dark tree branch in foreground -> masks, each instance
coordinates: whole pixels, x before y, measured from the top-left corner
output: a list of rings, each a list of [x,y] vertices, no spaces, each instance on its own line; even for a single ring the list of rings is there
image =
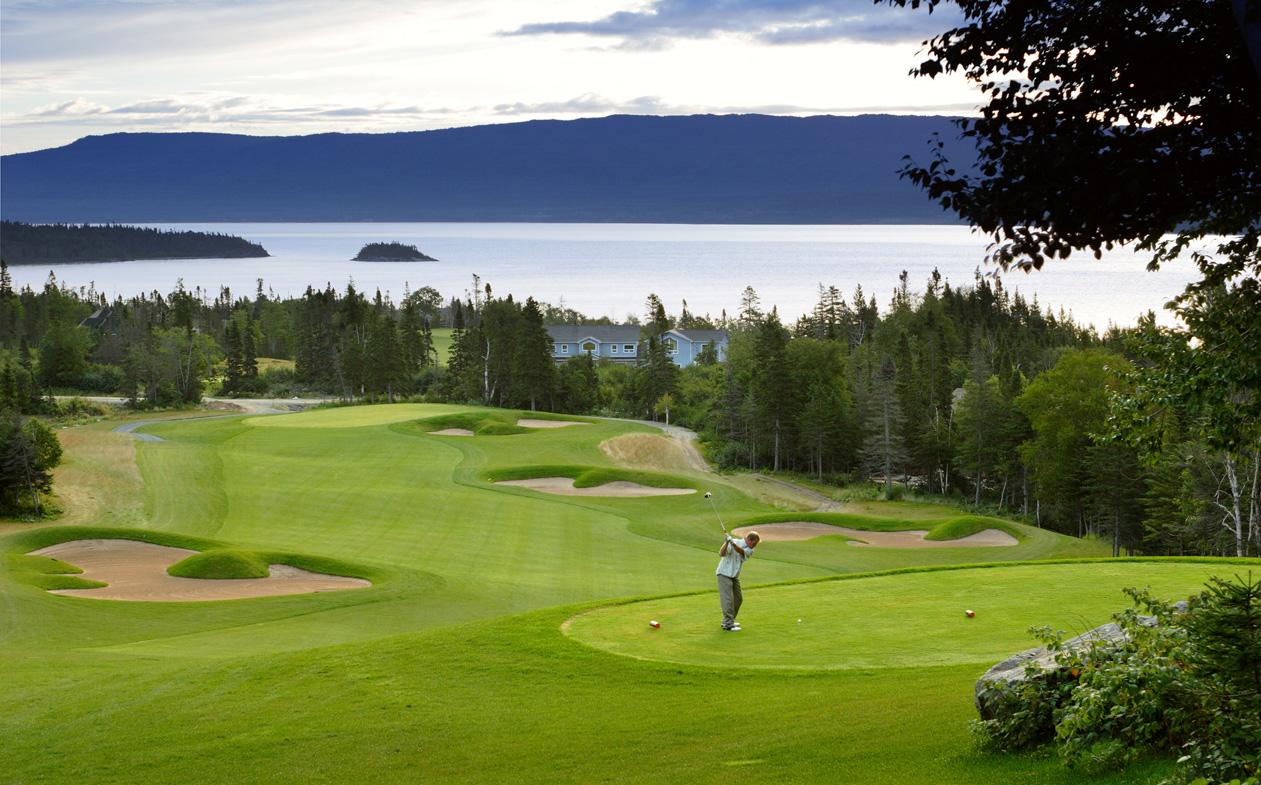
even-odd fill
[[[1072,250],[1101,251],[1125,242],[1153,252],[1153,268],[1207,237],[1221,236],[1217,259],[1194,253],[1210,287],[1261,267],[1261,83],[1247,42],[1256,38],[1256,2],[1237,15],[1233,0],[1145,0],[1141,2],[1011,2],[1003,0],[957,0],[967,22],[926,42],[927,59],[911,73],[917,77],[959,72],[982,89],[987,98],[978,117],[959,120],[963,138],[975,143],[979,156],[976,167],[964,172],[950,164],[943,143],[935,140],[928,165],[909,163],[902,173],[940,203],[995,238],[991,259],[1004,268],[1039,269],[1047,259],[1067,257]],[[876,0],[931,11],[941,0]]]

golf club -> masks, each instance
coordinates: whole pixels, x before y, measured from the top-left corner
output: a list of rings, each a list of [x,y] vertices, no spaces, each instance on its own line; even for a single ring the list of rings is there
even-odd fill
[[[708,500],[724,534],[727,535],[728,533],[712,499],[712,492],[706,490],[704,497]]]

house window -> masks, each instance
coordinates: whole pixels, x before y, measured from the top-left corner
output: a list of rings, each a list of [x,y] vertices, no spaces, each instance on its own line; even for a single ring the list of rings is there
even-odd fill
[[[568,354],[569,350],[569,344],[561,344],[560,349],[561,354]]]
[[[632,354],[635,352],[635,348],[633,344],[628,344],[623,346],[624,353]]]
[[[667,353],[672,355],[678,353],[678,344],[676,340],[668,337],[664,342]]]
[[[619,346],[614,344],[611,348],[611,352],[614,353],[619,353]]]
[[[595,351],[597,347],[595,343],[591,342],[587,342],[582,345],[583,351],[590,353]]]

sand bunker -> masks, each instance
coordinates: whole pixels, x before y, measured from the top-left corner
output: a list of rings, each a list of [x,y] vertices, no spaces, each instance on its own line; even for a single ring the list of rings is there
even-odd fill
[[[472,436],[475,434],[472,430],[461,428],[448,428],[446,429],[431,431],[431,435],[454,436]]]
[[[853,546],[910,549],[921,548],[983,547],[1012,546],[1018,544],[1018,540],[1005,532],[995,529],[987,529],[960,539],[939,541],[923,539],[928,531],[875,532],[835,526],[814,522],[781,522],[742,527],[732,531],[739,536],[756,529],[766,542],[811,540],[816,537],[841,535],[852,538],[848,543]]]
[[[270,564],[270,577],[255,579],[203,579],[174,577],[167,574],[166,568],[198,552],[132,540],[94,539],[67,542],[33,551],[31,555],[50,556],[83,569],[82,578],[108,583],[105,587],[90,589],[60,589],[50,593],[102,599],[141,601],[189,601],[222,600],[309,593],[368,587],[371,583],[361,579],[315,573],[286,565]]]
[[[517,420],[517,425],[521,427],[530,428],[550,429],[581,425],[589,425],[589,423],[574,421],[523,418]]]
[[[614,497],[642,497],[684,495],[696,493],[695,489],[653,487],[626,481],[615,481],[592,487],[576,488],[572,478],[558,477],[547,477],[522,480],[502,481],[495,484],[524,488],[552,494],[573,496]]]

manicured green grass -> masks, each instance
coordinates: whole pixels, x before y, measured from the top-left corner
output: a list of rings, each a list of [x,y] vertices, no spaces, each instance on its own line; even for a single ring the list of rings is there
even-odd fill
[[[569,635],[586,644],[626,656],[699,665],[723,665],[743,669],[775,668],[830,669],[894,668],[973,663],[982,669],[1014,652],[1035,645],[1026,632],[1032,624],[1044,624],[1076,634],[1101,624],[1129,604],[1120,589],[1143,585],[1169,600],[1185,599],[1229,566],[1216,563],[1110,561],[952,569],[794,584],[746,591],[741,634],[728,634],[719,628],[720,615],[715,594],[693,595],[605,607],[577,616],[569,622]],[[662,622],[660,631],[647,626],[650,618]],[[964,609],[976,610],[976,618],[966,618]]]
[[[350,782],[555,783],[1139,783],[1160,779],[1170,762],[1149,761],[1121,774],[1088,779],[1047,758],[976,755],[968,743],[972,683],[988,660],[1025,647],[1024,626],[1048,622],[1093,627],[1125,603],[1115,588],[1130,583],[1188,592],[1201,576],[1228,565],[1126,563],[1010,566],[829,581],[832,576],[889,569],[923,570],[936,564],[1103,556],[1101,546],[1006,522],[1021,540],[1008,548],[901,550],[854,548],[835,538],[763,545],[746,569],[746,584],[820,580],[748,591],[745,638],[686,639],[693,622],[715,627],[713,577],[720,537],[713,510],[700,494],[636,499],[552,496],[493,485],[489,478],[566,468],[595,485],[613,478],[709,490],[728,526],[782,511],[745,493],[747,479],[683,470],[645,475],[616,468],[597,445],[613,436],[656,431],[624,422],[459,439],[430,436],[417,422],[453,415],[513,425],[525,413],[452,406],[410,404],[322,409],[291,415],[161,423],[144,429],[166,441],[141,444],[97,426],[75,429],[57,485],[74,524],[0,531],[0,706],[0,768],[5,780],[26,783]],[[114,602],[50,595],[40,586],[78,579],[54,561],[23,555],[44,545],[86,537],[131,537],[203,551],[228,548],[319,572],[367,578],[373,586],[357,591],[195,603]],[[855,511],[906,528],[935,528],[960,514],[902,515],[895,506]],[[663,663],[591,647],[679,644]],[[664,636],[646,639],[645,609],[667,615]],[[682,595],[635,605],[609,605],[633,597]],[[964,602],[979,614],[964,626]]]
[[[269,564],[253,552],[239,549],[215,549],[192,555],[166,568],[168,574],[177,577],[205,579],[236,579],[265,578],[270,575]]]
[[[444,367],[448,365],[449,360],[450,348],[452,344],[452,328],[432,328],[431,333],[437,359],[437,364]]]

